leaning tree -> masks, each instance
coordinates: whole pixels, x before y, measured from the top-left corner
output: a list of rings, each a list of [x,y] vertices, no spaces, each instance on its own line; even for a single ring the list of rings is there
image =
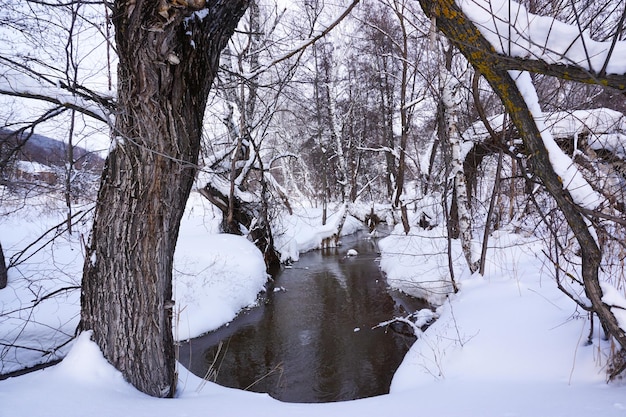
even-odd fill
[[[115,0],[112,5],[111,17],[115,28],[115,43],[119,60],[117,98],[112,136],[113,145],[102,173],[93,226],[86,253],[82,286],[80,329],[93,331],[93,338],[109,361],[138,389],[153,396],[172,397],[176,388],[175,351],[172,330],[172,276],[173,258],[181,218],[195,177],[201,140],[203,118],[208,94],[217,71],[219,56],[248,5],[249,0]]]
[[[626,74],[622,73],[623,67],[611,67],[611,58],[623,53],[624,44],[620,41],[626,16],[623,2],[602,1],[602,10],[611,10],[621,18],[602,45],[585,37],[579,20],[572,25],[530,15],[516,2],[472,0],[420,0],[421,7],[441,32],[450,40],[485,79],[500,98],[523,140],[532,170],[555,200],[579,244],[580,250],[582,280],[588,302],[580,305],[598,315],[604,329],[621,346],[622,352],[626,350],[626,333],[603,298],[603,291],[599,277],[602,258],[602,251],[592,224],[600,217],[623,223],[623,213],[619,207],[613,207],[617,212],[617,217],[602,211],[602,205],[591,206],[580,198],[580,193],[563,174],[568,167],[556,162],[558,150],[549,146],[544,131],[539,128],[536,107],[528,100],[530,82],[519,82],[524,78],[530,79],[526,71],[584,83],[603,85],[614,89],[623,94],[626,90]],[[566,51],[557,50],[548,43],[551,37],[533,38],[535,28],[542,33],[556,32],[553,38],[574,33]],[[614,377],[626,368],[626,355],[615,355],[609,377]],[[576,49],[581,49],[582,42],[583,61],[575,61],[567,54]],[[481,25],[476,24],[467,14],[473,10],[475,14],[474,19],[482,19]],[[543,28],[533,26],[533,20]]]

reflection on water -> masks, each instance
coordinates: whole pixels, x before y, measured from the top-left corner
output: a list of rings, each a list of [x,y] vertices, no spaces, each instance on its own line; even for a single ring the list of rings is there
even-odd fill
[[[400,314],[400,309],[415,310],[428,307],[422,302],[390,293],[375,261],[377,254],[375,241],[366,239],[358,240],[352,239],[339,248],[303,254],[293,268],[284,269],[276,278],[275,286],[286,291],[270,292],[262,306],[244,312],[229,325],[180,347],[180,362],[198,375],[204,377],[212,363],[217,373],[216,383],[226,386],[267,393],[280,400],[292,402],[328,402],[368,397],[387,393],[392,377],[414,338],[382,328],[372,330],[373,326]],[[357,249],[359,256],[346,258],[345,253],[351,248]]]

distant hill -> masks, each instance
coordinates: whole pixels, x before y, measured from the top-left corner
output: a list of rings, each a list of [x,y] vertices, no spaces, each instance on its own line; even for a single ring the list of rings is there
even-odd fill
[[[19,150],[13,160],[32,162],[51,167],[64,167],[67,160],[67,143],[45,136],[37,134],[28,135],[16,133],[6,129],[0,129],[0,155],[4,155],[19,146]],[[101,171],[104,165],[104,159],[97,154],[79,146],[74,146],[74,151],[75,169],[86,170],[97,172]]]
[[[40,134],[20,134],[7,129],[0,129],[0,183],[5,185],[18,186],[25,184],[40,184],[53,187],[59,185],[64,174],[67,158],[67,143]],[[104,167],[104,159],[97,154],[79,146],[73,146],[74,169],[84,173],[91,177],[98,177]],[[9,163],[3,163],[9,157]]]

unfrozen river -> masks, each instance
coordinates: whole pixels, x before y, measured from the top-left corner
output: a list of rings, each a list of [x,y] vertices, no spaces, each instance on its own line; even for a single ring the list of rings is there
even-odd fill
[[[248,310],[241,314],[230,324],[180,347],[180,361],[201,377],[206,376],[225,386],[267,393],[280,400],[290,402],[328,402],[368,397],[387,393],[393,375],[415,338],[388,328],[371,329],[376,325],[403,313],[428,307],[425,303],[389,290],[376,262],[377,254],[376,239],[346,237],[341,247],[302,254],[298,261],[275,277],[276,291],[268,292],[259,307]],[[347,249],[357,249],[358,256],[346,257]]]

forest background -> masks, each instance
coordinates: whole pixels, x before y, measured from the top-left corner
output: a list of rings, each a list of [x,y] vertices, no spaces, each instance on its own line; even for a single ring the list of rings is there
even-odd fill
[[[110,320],[100,312],[112,293],[115,303],[156,300],[154,311],[138,314],[128,307],[128,322],[155,315],[165,358],[150,352],[150,363],[171,363],[171,323],[162,314],[171,295],[172,259],[182,213],[192,184],[223,213],[222,231],[248,234],[263,253],[268,270],[296,255],[274,244],[275,220],[298,204],[321,207],[323,225],[330,209],[368,221],[402,224],[402,234],[442,226],[449,242],[459,240],[469,273],[484,273],[489,235],[504,228],[541,237],[558,287],[600,324],[615,347],[607,372],[612,379],[626,368],[624,327],[619,314],[623,308],[624,210],[624,54],[624,6],[619,2],[523,2],[431,2],[390,1],[337,4],[308,1],[295,3],[243,2],[226,10],[230,29],[210,29],[207,22],[220,13],[221,1],[214,5],[162,3],[143,12],[141,26],[134,25],[135,10],[131,4],[69,3],[6,2],[2,14],[2,147],[3,206],[7,216],[31,204],[31,198],[49,194],[63,200],[66,219],[53,233],[72,233],[76,221],[91,221],[91,208],[97,199],[95,228],[85,247],[82,329],[91,329],[106,357],[143,391],[156,395],[174,395],[171,364],[151,368],[170,370],[147,381],[133,380],[141,371],[118,361],[140,335],[126,334],[110,346],[105,341]],[[110,271],[121,271],[119,276],[145,276],[154,271],[156,291],[128,297],[145,283],[140,279],[121,292],[98,293],[93,284],[96,276],[118,276]],[[37,133],[64,141],[62,162],[25,161],[18,156]],[[108,219],[133,234],[117,253],[111,246],[111,236],[97,227]],[[145,263],[132,275],[122,259],[139,241],[144,249],[135,255]],[[145,27],[155,42],[133,44],[124,29]],[[456,292],[455,271],[451,260],[448,275],[437,284]],[[341,235],[343,219],[319,244],[330,245]],[[14,269],[27,250],[14,251],[7,266]],[[193,54],[205,46],[213,52],[207,63]],[[161,222],[169,232],[136,228],[139,222],[151,227]],[[197,132],[202,152],[194,157],[193,133]],[[106,157],[99,195],[95,194],[103,161]],[[176,184],[183,184],[181,194],[170,195]],[[437,298],[438,293],[422,288],[424,296]],[[111,183],[129,192],[115,194]],[[138,107],[143,113],[128,116]],[[19,346],[15,339],[6,348]]]

